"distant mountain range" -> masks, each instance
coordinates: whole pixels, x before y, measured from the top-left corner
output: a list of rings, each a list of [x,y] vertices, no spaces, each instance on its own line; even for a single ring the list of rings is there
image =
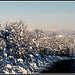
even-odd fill
[[[44,33],[47,35],[51,34],[53,32],[57,33],[55,34],[66,35],[70,35],[75,34],[75,30],[62,29],[61,30],[49,29],[44,29]],[[28,29],[28,31],[33,32],[35,30],[32,29]]]

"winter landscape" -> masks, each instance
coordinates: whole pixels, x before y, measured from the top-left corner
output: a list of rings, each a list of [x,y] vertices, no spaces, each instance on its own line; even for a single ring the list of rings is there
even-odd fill
[[[32,74],[39,73],[51,65],[51,68],[55,63],[56,62],[57,62],[61,60],[74,59],[75,47],[75,37],[74,33],[73,35],[61,36],[63,35],[58,35],[54,32],[50,33],[50,36],[47,36],[42,29],[35,29],[34,32],[31,32],[27,30],[27,26],[21,21],[17,21],[19,22],[7,23],[4,28],[5,29],[0,30],[0,73],[11,74],[19,74],[17,73],[24,74]]]
[[[75,11],[74,9],[75,5],[75,1],[74,3],[66,2],[67,3],[63,2],[15,2],[11,1],[13,2],[0,2],[0,74],[32,74],[47,73],[51,73],[51,72],[55,73],[54,69],[59,69],[53,66],[61,67],[59,66],[63,65],[64,67],[68,66],[67,67],[71,65],[71,72],[75,73],[75,28],[75,20],[74,22],[75,16]],[[68,60],[71,60],[72,64],[69,63]],[[69,72],[69,69],[68,71],[65,72]],[[66,67],[65,69],[67,70]],[[58,73],[60,72],[59,70]],[[67,61],[67,64],[66,63]]]

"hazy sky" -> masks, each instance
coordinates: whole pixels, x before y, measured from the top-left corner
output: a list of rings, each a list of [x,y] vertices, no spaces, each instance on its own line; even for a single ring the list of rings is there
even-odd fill
[[[44,28],[49,29],[49,28],[52,29],[74,29],[75,27],[75,1],[71,2],[71,1],[67,2],[65,1],[66,2],[62,1],[64,2],[60,1],[61,2],[57,1],[59,2],[53,1],[55,2],[49,1],[48,2],[42,1],[42,2],[40,1],[36,2],[38,1],[33,2],[29,1],[30,2],[22,1],[17,1],[13,2],[15,1],[11,1],[1,2],[0,0],[0,22],[7,21],[7,20],[10,21],[14,21],[21,20],[25,21],[25,22],[28,26],[28,28],[42,28],[46,29]]]

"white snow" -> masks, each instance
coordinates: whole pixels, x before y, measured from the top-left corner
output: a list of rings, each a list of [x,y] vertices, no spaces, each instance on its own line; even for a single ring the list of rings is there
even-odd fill
[[[74,45],[75,39],[72,40],[70,37],[70,42],[68,38],[63,38],[65,37],[62,35],[58,35],[57,34],[56,39],[52,37],[52,40],[51,37],[46,37],[40,38],[39,36],[39,39],[34,35],[35,38],[32,38],[31,40],[30,33],[26,32],[27,33],[23,32],[24,30],[24,28],[23,27],[16,24],[14,25],[15,29],[11,26],[12,34],[10,31],[10,36],[7,37],[7,38],[9,42],[9,43],[8,43],[3,39],[0,40],[0,65],[1,63],[0,67],[0,71],[1,69],[0,73],[3,72],[6,74],[33,74],[38,73],[43,70],[50,66],[51,68],[53,64],[54,66],[54,63],[60,61],[60,60],[75,59],[75,55],[73,55],[73,58],[69,57],[61,57],[57,55],[56,57],[55,54],[56,56],[55,52],[59,50],[59,51],[65,48],[65,50],[68,44],[69,46],[67,47],[72,47],[73,49],[75,48]],[[10,30],[9,31],[9,27],[8,30],[4,29],[7,31],[4,31],[4,34],[8,34]],[[52,56],[46,53],[48,53],[48,51],[51,53],[50,51],[52,50]],[[7,45],[8,44],[10,43],[12,45],[8,45],[11,49],[7,49]],[[18,55],[18,50],[22,50],[24,51],[20,52],[22,51],[19,51],[19,53]],[[63,37],[62,39],[60,38],[58,40],[58,37]],[[13,44],[17,46],[10,47],[13,45]],[[64,52],[63,50],[60,54],[63,52]],[[44,49],[47,48],[46,50]],[[54,45],[54,49],[53,47]],[[58,49],[57,47],[58,45]],[[72,41],[74,42],[71,42]],[[25,47],[22,47],[23,46]]]
[[[55,36],[60,38],[61,37],[65,37],[62,35],[57,35]]]
[[[7,64],[6,67],[11,68],[13,67],[9,64]]]
[[[56,62],[60,60],[73,59],[69,57],[52,56],[48,55],[50,56],[44,56],[44,58],[41,58],[39,53],[35,52],[34,54],[38,57],[34,57],[31,53],[30,56],[32,59],[32,61],[30,62],[25,63],[25,61],[22,61],[24,60],[20,58],[16,60],[16,58],[15,60],[12,56],[8,56],[13,58],[13,62],[9,59],[7,58],[5,62],[6,64],[6,66],[4,70],[2,71],[6,73],[4,74],[31,74],[38,73],[43,70],[50,66],[52,67],[53,64],[54,66],[54,62]],[[13,63],[14,62],[17,64],[15,66],[10,63]],[[10,68],[10,69],[9,70],[9,68]]]

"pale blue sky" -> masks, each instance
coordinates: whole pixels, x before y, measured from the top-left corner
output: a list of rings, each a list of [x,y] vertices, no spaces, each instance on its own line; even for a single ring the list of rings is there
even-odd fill
[[[63,1],[59,2],[54,1],[56,2],[47,1],[49,2],[46,1],[45,3],[45,1],[43,2],[39,1],[39,2],[34,1],[36,2],[33,2],[29,1],[31,2],[22,1],[24,2],[20,1],[19,2],[17,1],[13,2],[15,1],[10,2],[12,1],[8,2],[9,1],[5,2],[1,2],[0,0],[0,22],[1,22],[5,21],[4,22],[8,20],[9,21],[14,21],[21,20],[25,21],[25,22],[28,26],[28,28],[42,28],[46,29],[44,28],[57,29],[74,29],[75,27],[75,1],[71,2],[72,1],[68,2],[61,2]]]

